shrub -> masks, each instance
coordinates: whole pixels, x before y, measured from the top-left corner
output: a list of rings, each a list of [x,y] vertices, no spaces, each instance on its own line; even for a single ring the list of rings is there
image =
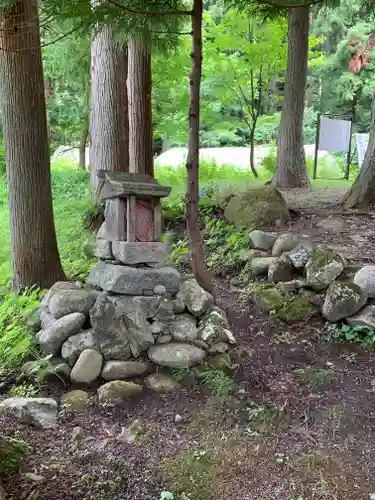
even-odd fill
[[[39,304],[40,291],[37,289],[29,289],[19,295],[15,293],[9,293],[4,296],[0,306],[0,373],[14,370],[18,368],[25,357],[31,353],[34,348],[32,332],[27,328],[25,318],[27,314],[34,310]]]
[[[325,336],[328,341],[335,342],[346,342],[355,343],[359,344],[362,348],[369,348],[375,346],[375,334],[374,330],[364,325],[349,325],[345,324],[339,325],[336,324],[332,325],[328,325],[326,329]]]
[[[31,450],[28,444],[23,440],[5,437],[0,435],[0,478],[3,478],[12,472],[17,471],[21,466],[25,458],[30,452]]]

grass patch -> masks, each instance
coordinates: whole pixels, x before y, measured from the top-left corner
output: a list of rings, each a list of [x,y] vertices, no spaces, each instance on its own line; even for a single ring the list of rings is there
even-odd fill
[[[317,367],[311,366],[306,366],[306,367],[294,370],[294,374],[297,380],[301,383],[308,386],[313,389],[320,389],[328,386],[332,384],[336,381],[337,377],[333,369],[325,369]]]

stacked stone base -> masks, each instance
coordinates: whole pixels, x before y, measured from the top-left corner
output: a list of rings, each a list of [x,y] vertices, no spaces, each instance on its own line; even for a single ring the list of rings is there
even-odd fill
[[[138,377],[155,370],[155,366],[170,368],[188,368],[205,360],[208,356],[226,352],[230,344],[235,343],[225,313],[214,305],[213,297],[201,288],[195,279],[183,280],[176,269],[169,267],[157,268],[116,265],[102,261],[88,274],[86,283],[58,282],[48,291],[41,304],[41,321],[42,327],[37,336],[41,350],[46,355],[53,355],[52,362],[64,376],[68,375],[73,383],[89,384],[98,379],[106,382]]]

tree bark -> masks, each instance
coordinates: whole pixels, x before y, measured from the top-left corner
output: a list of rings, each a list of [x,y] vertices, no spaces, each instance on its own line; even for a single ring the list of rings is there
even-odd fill
[[[88,119],[86,120],[85,120],[82,126],[81,137],[79,145],[79,168],[84,169],[86,168],[86,146],[89,133],[89,119]]]
[[[306,162],[303,144],[303,125],[304,103],[307,74],[308,48],[309,20],[309,6],[289,9],[288,14],[288,55],[286,75],[284,89],[284,98],[277,144],[277,166],[273,184],[281,188],[308,188],[310,184],[306,167]]]
[[[186,214],[187,228],[192,255],[192,265],[194,274],[199,284],[206,290],[211,293],[213,292],[213,285],[211,277],[205,266],[203,250],[203,242],[198,219],[199,214],[198,210],[199,194],[199,144],[200,110],[200,89],[202,69],[202,18],[203,4],[202,0],[194,0],[192,19],[192,68],[190,76],[189,119],[188,153],[187,162],[187,181]]]
[[[0,35],[0,93],[6,155],[12,258],[12,287],[16,290],[34,285],[46,288],[64,277],[58,251],[53,215],[49,151],[42,62],[37,4],[37,0],[18,0],[9,11],[0,13],[1,30]]]
[[[128,113],[128,104],[126,83],[127,75],[127,48],[118,41],[111,26],[104,26],[96,35],[92,43],[92,79],[91,102],[90,151],[90,164],[91,186],[94,191],[97,185],[96,171],[100,169],[115,171],[128,171],[129,163],[129,150],[127,117]]]
[[[343,200],[343,205],[345,209],[356,208],[366,208],[375,204],[375,93],[373,94],[371,123],[369,137],[369,142],[364,161],[359,174],[348,193],[346,195]]]
[[[254,139],[255,133],[255,123],[250,129],[250,167],[254,176],[258,179],[259,176],[255,167],[254,159],[255,147]]]
[[[152,114],[152,102],[151,98],[152,86],[151,53],[150,43],[145,38],[140,37],[131,39],[128,44],[128,76],[129,122],[129,171],[154,175],[153,158],[153,137]]]

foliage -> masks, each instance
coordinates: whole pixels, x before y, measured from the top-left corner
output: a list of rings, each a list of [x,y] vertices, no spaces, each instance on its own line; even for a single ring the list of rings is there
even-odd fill
[[[15,293],[9,293],[4,296],[0,305],[0,373],[10,371],[18,368],[25,357],[32,352],[34,347],[32,334],[26,325],[25,319],[26,315],[32,311],[39,305],[40,291],[37,289],[29,289],[18,295]]]
[[[39,392],[40,388],[31,383],[23,382],[22,384],[16,385],[10,388],[10,389],[8,393],[10,397],[23,397],[27,398],[36,396]]]
[[[205,229],[204,233],[206,246],[208,255],[207,265],[216,272],[220,271],[222,272],[229,269],[236,269],[243,265],[242,252],[248,248],[248,241],[247,232],[235,230],[234,226],[224,219],[207,218],[205,222]]]
[[[199,377],[201,384],[211,392],[213,396],[220,397],[224,397],[230,395],[233,391],[235,387],[235,384],[232,378],[231,378],[225,373],[221,370],[215,370],[208,367],[203,367],[203,369],[199,371]]]
[[[364,325],[350,325],[344,324],[338,325],[329,325],[326,329],[325,336],[329,341],[334,342],[347,342],[360,344],[359,345],[364,348],[372,348],[375,344],[375,333],[373,329],[368,327]]]
[[[294,370],[294,374],[299,382],[310,386],[316,389],[324,387],[328,384],[333,383],[336,379],[336,375],[333,369],[325,369],[313,366],[306,366],[306,367]]]
[[[5,477],[12,472],[17,471],[21,466],[26,456],[30,454],[31,450],[30,446],[24,441],[20,439],[11,438],[0,435],[0,479]]]

